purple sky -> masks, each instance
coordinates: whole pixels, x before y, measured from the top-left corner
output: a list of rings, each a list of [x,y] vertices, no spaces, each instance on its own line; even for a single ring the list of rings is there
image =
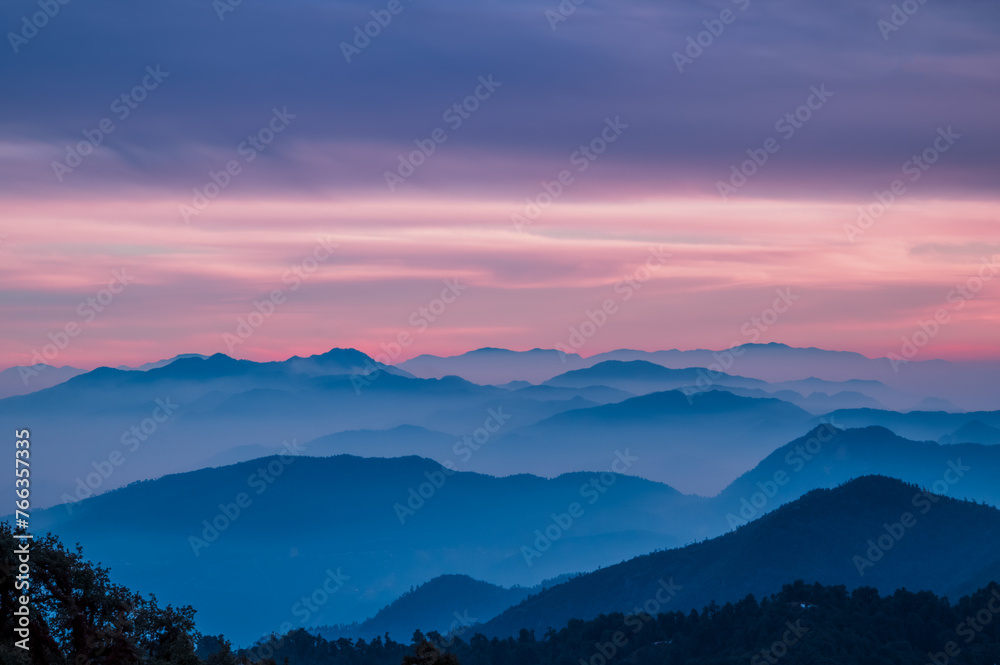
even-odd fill
[[[557,22],[558,2],[400,1],[402,9],[347,63],[342,45],[389,3],[247,0],[220,17],[210,2],[141,3],[70,2],[34,32],[24,27],[39,5],[18,0],[0,8],[7,45],[0,53],[5,90],[0,125],[0,366],[30,363],[70,325],[77,333],[47,362],[83,366],[142,362],[183,352],[229,352],[239,357],[274,358],[350,345],[372,353],[404,332],[413,340],[402,354],[455,353],[481,346],[554,347],[611,300],[615,310],[587,341],[583,356],[614,348],[723,347],[747,341],[774,341],[887,355],[937,315],[945,321],[921,350],[925,357],[998,357],[999,288],[991,267],[1000,249],[996,197],[999,163],[1000,7],[992,3],[927,0],[892,31],[893,2],[585,2]],[[279,289],[283,299],[247,339],[231,339],[259,301]],[[465,289],[432,320],[422,313],[455,278]],[[789,287],[798,298],[770,324],[754,324]],[[670,255],[625,299],[651,251]],[[544,202],[563,173],[562,192],[533,219],[526,198]],[[420,145],[435,147],[410,173],[398,164]],[[887,211],[858,227],[859,206],[875,212],[898,180]],[[200,200],[213,175],[226,186],[202,210]],[[319,238],[338,246],[309,272]],[[101,292],[122,268],[130,283],[117,294]],[[676,51],[691,57],[678,72]],[[733,167],[753,174],[730,180]],[[88,153],[78,162],[66,150]]]

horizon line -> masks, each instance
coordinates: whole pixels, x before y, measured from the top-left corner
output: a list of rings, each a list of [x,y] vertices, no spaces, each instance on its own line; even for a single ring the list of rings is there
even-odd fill
[[[202,356],[206,358],[221,355],[235,360],[248,361],[257,363],[278,362],[285,362],[294,358],[306,358],[325,355],[337,350],[360,352],[375,362],[392,367],[397,367],[406,362],[423,357],[432,357],[442,359],[455,358],[481,351],[499,351],[515,353],[528,353],[533,351],[554,352],[570,356],[559,349],[538,347],[528,349],[487,346],[479,347],[446,355],[431,353],[420,353],[400,359],[393,363],[387,363],[377,360],[378,356],[385,355],[383,351],[367,352],[359,348],[334,346],[325,351],[306,355],[293,354],[279,359],[266,359],[247,357],[239,357],[219,351],[211,353],[203,353],[191,351],[181,352],[170,357],[147,361],[143,364],[177,360],[185,356]],[[702,348],[679,349],[675,348],[644,349],[623,347],[597,352],[587,356],[575,352],[572,354],[585,361],[603,355],[624,351],[654,354],[663,352],[692,353],[700,352],[721,353],[735,348],[776,346],[797,350],[813,350],[831,353],[844,353],[856,355],[870,361],[888,360],[887,356],[870,356],[858,351],[810,346],[805,347],[792,345],[782,342],[749,342],[720,349]],[[71,365],[51,365],[46,362],[33,365],[14,364],[3,368],[0,372],[21,368],[35,368],[74,369],[88,372],[103,368],[117,369],[124,371],[141,371],[124,363],[114,364],[102,364],[86,367]],[[1000,361],[1000,355],[993,357],[980,357],[973,359],[953,359],[937,357],[908,361],[912,363],[923,363],[937,361],[949,363],[990,362]]]

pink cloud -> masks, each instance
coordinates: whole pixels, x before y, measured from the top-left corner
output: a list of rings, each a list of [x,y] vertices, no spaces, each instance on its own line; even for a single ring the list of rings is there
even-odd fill
[[[520,209],[517,201],[431,197],[248,199],[222,197],[188,225],[178,215],[178,201],[159,198],[101,200],[7,201],[0,273],[5,289],[0,312],[6,322],[0,338],[0,365],[24,364],[68,323],[79,323],[82,332],[51,362],[85,367],[137,363],[182,352],[230,352],[223,339],[272,291],[281,289],[286,299],[250,338],[233,348],[236,356],[266,359],[319,352],[335,346],[353,346],[371,353],[406,330],[414,339],[400,359],[422,353],[455,353],[480,346],[553,347],[608,298],[617,301],[618,310],[581,351],[585,356],[615,348],[723,347],[746,341],[777,341],[883,355],[898,347],[899,338],[947,303],[948,291],[971,276],[996,247],[983,241],[996,235],[994,202],[902,199],[852,243],[845,233],[863,202],[753,200],[727,204],[716,199],[678,198],[557,202],[520,233],[509,218]],[[995,336],[1000,279],[986,282],[933,341],[925,357],[1000,356]],[[748,339],[743,327],[771,304],[777,289],[789,287],[798,297],[793,307],[755,340]],[[124,269],[136,279],[90,322],[77,313],[78,306],[107,286],[113,271]],[[625,300],[618,283],[639,270],[652,248],[662,247],[671,257]],[[466,290],[421,331],[412,321],[443,292],[445,279],[457,280]],[[320,239],[330,237],[339,245],[332,256],[303,273]]]

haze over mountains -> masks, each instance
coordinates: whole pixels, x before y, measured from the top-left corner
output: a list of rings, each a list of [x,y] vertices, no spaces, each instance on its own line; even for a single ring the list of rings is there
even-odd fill
[[[11,396],[26,394],[57,385],[86,372],[86,370],[68,366],[57,367],[41,363],[36,365],[26,366],[16,366],[0,371],[0,399]],[[117,369],[126,370],[145,371],[165,366],[179,359],[195,357],[204,359],[208,357],[200,354],[182,354],[171,358],[144,364],[136,367],[121,366]]]
[[[155,594],[163,601],[194,603],[205,628],[247,642],[287,621],[301,626],[360,623],[415,586],[443,575],[460,574],[503,587],[535,585],[563,573],[592,571],[657,550],[666,550],[725,533],[735,525],[730,514],[750,523],[708,550],[682,550],[686,567],[676,574],[708,576],[688,583],[698,594],[683,596],[692,608],[708,602],[732,582],[732,597],[779,588],[789,570],[804,579],[857,586],[882,577],[857,574],[850,559],[830,558],[852,542],[861,553],[868,537],[879,538],[883,521],[924,508],[913,504],[916,487],[876,489],[897,481],[873,481],[848,503],[819,510],[813,503],[798,507],[797,489],[768,497],[766,486],[734,487],[713,499],[682,495],[666,486],[627,476],[573,474],[549,480],[523,475],[500,479],[462,472],[447,477],[445,468],[420,458],[370,459],[340,456],[327,458],[296,457],[269,480],[266,468],[279,469],[279,458],[269,458],[147,481],[72,505],[72,513],[61,505],[35,514],[35,524],[72,542],[86,543],[88,556],[112,568],[118,581]],[[1000,531],[982,531],[979,515],[994,515],[982,524],[1000,525],[996,509],[957,502],[955,512],[935,510],[941,521],[922,520],[920,542],[938,539],[970,580],[1000,558],[995,547]],[[598,590],[589,606],[574,598],[560,614],[546,609],[493,625],[497,631],[535,626],[540,616],[558,626],[563,617],[629,608],[608,604],[608,590]],[[990,467],[981,466],[948,485],[948,465],[923,474],[943,480],[937,489],[953,496],[985,500],[977,491],[1000,471],[995,455]],[[346,576],[344,584],[303,624],[300,601],[331,576]],[[886,573],[927,560],[922,549],[898,548],[903,554],[879,570],[887,585],[898,579],[913,588],[924,568],[900,579]],[[481,622],[490,620],[476,590],[453,591],[455,606],[441,616],[468,611]],[[417,614],[374,621],[344,632],[345,636],[369,635],[377,626],[417,621]],[[960,576],[923,587],[947,594],[968,580]],[[436,477],[441,486],[421,502],[412,497]],[[281,585],[247,586],[248,578],[282,579]],[[772,552],[786,552],[800,563],[774,559]],[[764,524],[778,525],[765,538],[757,529]],[[646,592],[641,585],[625,585],[638,595]],[[709,579],[729,570],[723,580],[709,585]],[[449,626],[423,624],[424,629],[448,630]],[[975,542],[982,554],[967,558]],[[517,603],[517,593],[498,595]],[[677,570],[657,564],[648,570]],[[831,549],[831,539],[840,539],[842,546]],[[744,500],[758,512],[746,513]]]
[[[623,440],[643,459],[634,474],[671,485],[687,493],[713,495],[772,451],[827,419],[842,427],[884,426],[907,438],[995,443],[1000,426],[996,411],[963,413],[894,411],[930,400],[962,401],[959,392],[914,393],[912,384],[898,389],[875,379],[808,378],[838,366],[828,356],[863,367],[882,366],[858,355],[749,344],[727,373],[699,367],[671,369],[647,360],[599,360],[589,367],[557,373],[538,385],[482,385],[459,377],[419,378],[408,370],[380,365],[359,351],[335,349],[325,354],[268,363],[191,355],[141,371],[100,368],[37,392],[0,400],[0,423],[13,428],[31,419],[40,438],[58,443],[38,451],[41,472],[33,497],[42,507],[169,473],[249,459],[276,452],[282,440],[293,435],[302,445],[315,440],[324,453],[344,452],[374,456],[414,454],[490,474],[531,473],[547,475],[604,469]],[[489,368],[534,369],[533,380],[562,368],[560,352],[473,351],[466,371],[452,358],[441,362],[475,380]],[[757,369],[786,354],[779,383],[732,373],[738,368]],[[461,443],[491,420],[491,410],[502,420],[489,435],[490,445]],[[978,403],[997,402],[1000,391],[990,392],[994,376],[979,389]],[[929,363],[943,374],[965,372],[963,366],[937,361]],[[378,441],[369,451],[349,442],[365,433]],[[800,377],[788,379],[794,359],[814,359],[798,368]],[[682,351],[643,354],[652,359],[672,359]],[[879,406],[842,409],[844,402]],[[964,385],[974,385],[979,375],[972,372]],[[400,365],[419,370],[420,362]]]
[[[1000,1],[578,0],[174,0],[21,0],[0,3],[6,42],[0,141],[0,422],[10,484],[0,524],[0,665],[1000,665]]]
[[[131,369],[98,368],[32,392],[0,399],[0,425],[32,428],[33,525],[85,546],[88,556],[111,567],[115,580],[168,602],[194,604],[202,629],[247,643],[286,624],[354,637],[421,628],[448,631],[455,616],[474,616],[482,629],[498,635],[627,608],[666,575],[684,587],[671,600],[684,607],[777,591],[794,577],[851,587],[871,583],[888,592],[894,583],[949,594],[973,590],[1000,571],[1000,564],[974,538],[996,538],[996,508],[1000,503],[1000,393],[990,367],[937,361],[903,364],[897,376],[886,359],[770,344],[725,351],[618,351],[587,358],[538,349],[524,353],[487,348],[450,358],[420,356],[393,368],[351,348],[264,363],[192,354]],[[946,562],[964,552],[971,569],[949,576],[926,568],[915,545],[893,549],[899,562],[860,576],[846,550],[879,534],[883,521],[903,513],[916,490],[902,483],[987,506],[946,501],[907,532],[908,543],[947,537],[954,551],[932,550]],[[319,607],[303,606],[302,599],[324,585],[337,587]]]
[[[498,615],[508,608],[545,589],[563,582],[573,576],[563,575],[533,587],[516,586],[508,588],[477,580],[466,575],[449,574],[437,577],[409,591],[368,619],[358,624],[317,627],[315,633],[335,639],[349,636],[369,640],[386,635],[410,636],[417,630],[433,629],[445,634],[465,633],[469,628]]]
[[[887,358],[868,358],[858,353],[793,347],[778,343],[764,344],[745,344],[729,350],[666,350],[653,352],[623,349],[599,354],[586,358],[553,350],[536,350],[520,352],[486,348],[451,357],[424,355],[399,363],[399,367],[419,377],[438,378],[447,375],[456,375],[478,383],[500,384],[519,379],[535,382],[544,381],[570,370],[585,368],[606,360],[645,360],[671,369],[706,368],[775,383],[805,379],[813,377],[830,381],[872,380],[882,382],[903,392],[922,396],[910,408],[925,398],[952,401],[960,409],[1000,409],[999,361],[963,362],[935,360],[918,360],[896,363]]]
[[[864,477],[832,490],[818,490],[729,535],[680,549],[654,553],[569,580],[516,605],[483,626],[486,633],[508,635],[524,627],[541,634],[550,626],[562,626],[571,618],[588,619],[609,611],[634,612],[666,585],[670,598],[665,609],[685,611],[709,604],[734,601],[751,593],[760,596],[772,593],[789,579],[808,579],[831,585],[871,586],[888,593],[900,588],[931,590],[952,597],[965,590],[974,574],[1000,561],[1000,510],[927,494],[917,487],[882,477]]]
[[[7,397],[26,394],[54,386],[66,381],[85,372],[85,370],[67,366],[59,367],[43,364],[30,367],[15,366],[0,371],[0,399]]]
[[[351,578],[313,619],[320,624],[361,622],[408,589],[442,574],[460,573],[495,584],[531,586],[562,573],[588,571],[649,552],[717,536],[776,509],[816,487],[829,487],[869,473],[893,474],[945,495],[996,504],[1000,448],[977,445],[945,446],[907,441],[879,428],[842,431],[824,426],[778,450],[712,499],[680,494],[671,488],[634,477],[592,473],[565,475],[553,480],[524,475],[501,478],[451,470],[421,458],[296,457],[263,459],[147,481],[66,507],[58,506],[36,514],[35,523],[68,539],[87,543],[89,555],[112,567],[121,580],[156,593],[165,600],[195,602],[205,623],[247,640],[288,618],[298,598],[324,580],[328,569],[340,570]],[[279,572],[289,584],[261,589],[244,584],[246,577]],[[213,602],[222,592],[243,610]],[[233,506],[241,492],[252,502],[237,511]],[[208,524],[230,524],[214,538]],[[583,512],[578,518],[569,512],[575,502]],[[263,533],[281,536],[261,542]]]
[[[329,568],[351,578],[313,618],[322,625],[364,620],[413,586],[445,573],[465,574],[504,585],[534,585],[565,572],[589,570],[658,548],[683,545],[697,518],[686,506],[701,502],[662,485],[631,476],[569,475],[550,480],[526,475],[497,478],[464,472],[448,475],[436,462],[414,457],[387,459],[339,456],[325,458],[273,457],[143,482],[65,507],[58,506],[36,513],[33,523],[40,529],[51,529],[69,542],[87,542],[88,555],[113,568],[121,582],[156,593],[166,602],[193,602],[205,623],[240,639],[260,636],[288,618],[297,599],[323,583]],[[566,513],[574,502],[584,511],[546,555],[526,562],[520,547],[533,545],[537,531],[550,526],[552,514]],[[246,585],[245,579],[263,577],[283,580],[272,586]],[[247,495],[250,504],[238,510],[240,493]]]

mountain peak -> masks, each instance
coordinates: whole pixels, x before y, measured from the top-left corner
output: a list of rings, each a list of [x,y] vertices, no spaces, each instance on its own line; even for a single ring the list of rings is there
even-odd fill
[[[222,376],[229,376],[243,373],[260,364],[253,361],[235,359],[225,354],[217,353],[207,357],[195,355],[180,358],[166,365],[148,370],[144,373],[152,380],[165,377],[192,380],[202,380]]]

